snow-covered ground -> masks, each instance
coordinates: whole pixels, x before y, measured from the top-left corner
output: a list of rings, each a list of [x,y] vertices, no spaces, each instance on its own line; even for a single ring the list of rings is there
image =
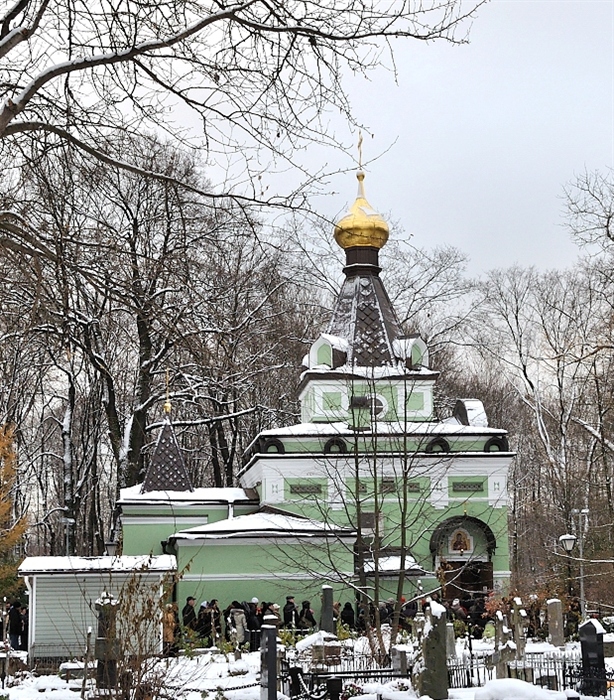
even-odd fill
[[[164,696],[172,695],[177,700],[202,700],[207,697],[213,700],[260,700],[260,687],[257,683],[256,668],[259,664],[259,654],[247,654],[241,662],[228,664],[219,661],[211,662],[206,656],[193,660],[183,660],[169,663],[167,667],[169,684],[164,683]],[[564,700],[581,697],[573,693],[546,691],[514,678],[489,681],[483,688],[450,690],[449,695],[450,700]],[[11,700],[75,700],[80,697],[82,682],[78,680],[66,681],[54,675],[35,677],[27,674],[20,682],[5,689],[4,694]],[[363,695],[354,696],[355,700],[377,700],[379,694],[383,700],[415,700],[419,696],[411,689],[407,689],[408,681],[397,680],[385,684],[371,683],[362,684]],[[278,700],[286,700],[286,696],[278,693]],[[240,675],[234,675],[239,669],[247,672]],[[426,695],[420,700],[428,700]],[[181,678],[186,679],[182,685]],[[94,689],[90,686],[91,695]]]
[[[238,661],[219,653],[205,653],[191,658],[184,657],[160,660],[149,675],[154,695],[161,689],[164,696],[182,700],[260,700],[260,653],[245,654]],[[19,678],[7,678],[7,687],[1,692],[10,700],[78,700],[82,691],[82,680],[75,679],[67,681],[55,675],[36,676],[24,672]],[[511,679],[491,680],[480,688],[449,690],[450,700],[564,700],[581,697],[572,691],[558,692],[545,690],[519,680]],[[361,683],[362,695],[352,696],[360,700],[376,700],[380,695],[383,700],[407,700],[419,698],[407,679],[398,679],[387,683]],[[529,643],[526,652],[552,654],[563,653],[548,643],[535,644]],[[492,644],[487,641],[473,641],[473,652],[477,655],[492,650]],[[465,642],[458,639],[457,654],[461,657],[468,653]],[[87,685],[87,698],[96,695],[94,685]],[[579,651],[579,645],[568,645],[567,653]],[[278,694],[278,700],[285,700],[285,696]],[[421,700],[429,700],[425,695]],[[614,664],[614,659],[607,659]]]

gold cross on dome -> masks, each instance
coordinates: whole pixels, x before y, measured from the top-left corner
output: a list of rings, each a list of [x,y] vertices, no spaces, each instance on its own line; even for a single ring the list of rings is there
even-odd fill
[[[362,131],[358,131],[358,169],[362,171]]]
[[[169,370],[167,367],[166,372],[166,400],[164,404],[164,411],[167,415],[171,413],[170,390],[170,385]]]
[[[359,169],[362,170],[362,148],[363,140],[362,131],[359,131],[358,145],[359,163]]]

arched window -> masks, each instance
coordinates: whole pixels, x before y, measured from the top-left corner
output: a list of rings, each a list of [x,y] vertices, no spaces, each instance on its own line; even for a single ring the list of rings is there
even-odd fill
[[[279,439],[275,438],[269,438],[264,441],[262,445],[261,451],[265,453],[272,453],[285,454],[285,448],[283,444]]]
[[[440,437],[431,440],[426,446],[424,451],[427,453],[437,453],[450,452],[450,448],[449,443],[445,439]]]
[[[347,453],[347,445],[343,439],[337,438],[330,438],[326,443],[324,447],[324,453],[328,454],[341,453]]]

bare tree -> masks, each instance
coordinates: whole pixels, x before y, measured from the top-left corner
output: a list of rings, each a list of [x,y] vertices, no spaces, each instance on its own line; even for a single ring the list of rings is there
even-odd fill
[[[33,157],[17,192],[6,190],[6,202],[16,202],[38,233],[22,227],[10,231],[13,245],[2,247],[2,265],[10,285],[0,319],[7,338],[0,356],[8,387],[11,374],[21,382],[2,397],[2,411],[18,419],[23,459],[19,482],[26,502],[33,493],[33,511],[43,508],[29,543],[46,542],[51,552],[73,551],[77,542],[82,553],[103,551],[105,529],[118,486],[138,484],[146,467],[151,433],[157,426],[155,407],[166,393],[166,369],[177,422],[195,484],[232,485],[244,448],[260,429],[296,420],[297,399],[279,386],[294,386],[294,376],[314,317],[304,291],[282,272],[286,255],[245,208],[220,200],[213,206],[185,189],[88,161],[70,147],[60,147],[44,162]],[[139,162],[177,175],[183,180],[199,181],[193,160],[150,137],[138,140],[124,138],[123,150]],[[20,360],[32,357],[31,366],[22,367]]]
[[[586,507],[589,502],[594,513],[595,535],[598,528],[609,528],[612,518],[606,503],[612,468],[600,444],[600,428],[609,425],[608,363],[599,339],[605,336],[611,314],[603,296],[603,278],[593,264],[588,263],[569,271],[540,273],[520,268],[493,272],[481,287],[483,300],[471,333],[478,358],[475,373],[484,375],[484,368],[496,367],[499,374],[495,385],[515,390],[516,413],[508,414],[508,428],[518,441],[520,456],[512,476],[512,532],[517,538],[512,542],[514,559],[522,568],[517,575],[541,580],[542,585],[557,587],[563,577],[551,572],[561,568],[553,556],[558,536],[571,527],[573,509]],[[589,546],[600,548],[597,537]],[[468,353],[469,367],[473,363]]]
[[[7,6],[0,18],[0,57],[4,77],[1,88],[0,135],[14,158],[18,148],[47,134],[74,145],[91,155],[137,173],[154,172],[159,179],[176,183],[177,174],[149,168],[118,149],[118,141],[106,141],[116,132],[166,131],[183,140],[187,137],[186,125],[200,123],[201,132],[194,142],[203,146],[210,160],[228,163],[240,158],[237,180],[222,189],[185,182],[186,186],[218,196],[231,194],[278,203],[287,199],[267,194],[257,178],[260,173],[286,171],[289,164],[296,165],[298,149],[313,141],[335,144],[335,138],[326,125],[326,109],[333,107],[352,120],[342,81],[344,72],[364,73],[380,64],[394,37],[464,41],[455,31],[473,16],[480,0],[463,5],[461,0],[429,0],[416,6],[406,0],[383,3],[372,0],[345,0],[324,5],[308,0],[214,0],[182,2],[175,0],[141,3],[125,0],[115,4],[104,0],[93,6],[80,0],[17,0]],[[294,203],[302,201],[294,191]]]
[[[586,172],[581,175],[565,189],[565,196],[567,211],[567,222],[569,231],[580,245],[590,245],[595,244],[604,250],[612,250],[614,243],[614,190],[613,173],[611,169],[604,174],[598,171],[592,172]]]

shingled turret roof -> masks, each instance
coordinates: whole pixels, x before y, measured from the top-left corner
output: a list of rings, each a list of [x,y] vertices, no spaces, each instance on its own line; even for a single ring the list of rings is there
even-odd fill
[[[340,292],[327,333],[334,336],[342,337],[348,341],[348,364],[368,367],[397,364],[393,348],[393,341],[404,335],[385,289],[377,273],[372,271],[353,274],[346,267],[346,278]]]
[[[327,334],[348,340],[348,364],[367,367],[398,364],[393,347],[393,341],[403,337],[403,332],[379,275],[380,269],[378,259],[378,251],[387,242],[388,230],[386,222],[367,202],[363,186],[364,173],[358,172],[359,186],[358,196],[349,213],[338,222],[335,231],[335,238],[346,253],[345,279],[335,306],[332,318],[327,330]]]
[[[168,413],[164,419],[163,425],[158,437],[154,451],[141,488],[141,493],[156,491],[194,491],[186,468],[181,449],[178,442]]]

